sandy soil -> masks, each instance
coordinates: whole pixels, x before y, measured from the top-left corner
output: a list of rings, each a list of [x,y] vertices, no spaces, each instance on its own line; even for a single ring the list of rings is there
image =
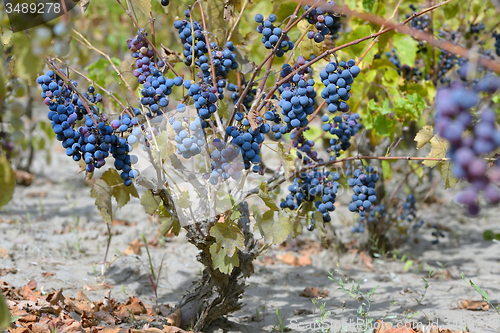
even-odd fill
[[[441,327],[462,330],[467,325],[471,332],[497,332],[500,328],[500,316],[494,310],[476,311],[457,309],[457,304],[463,300],[482,300],[477,292],[462,280],[461,273],[485,290],[496,306],[500,298],[500,243],[483,241],[482,232],[487,229],[499,231],[499,208],[483,209],[481,217],[474,219],[465,217],[462,210],[447,198],[444,204],[436,204],[420,210],[427,223],[439,222],[451,229],[437,246],[432,244],[431,230],[424,228],[418,235],[419,243],[408,242],[399,250],[414,261],[409,270],[405,271],[405,262],[389,259],[374,259],[371,268],[361,261],[358,253],[348,252],[339,256],[333,248],[310,253],[311,265],[295,267],[285,263],[276,256],[287,254],[297,255],[293,240],[288,247],[273,247],[255,264],[255,273],[248,281],[248,288],[243,300],[244,308],[214,325],[212,332],[250,332],[271,331],[277,322],[276,313],[278,308],[285,325],[293,328],[292,332],[314,332],[305,326],[318,317],[310,298],[299,296],[305,287],[316,287],[329,293],[319,303],[326,302],[325,310],[331,311],[330,324],[338,328],[342,319],[345,325],[350,320],[355,322],[359,303],[345,292],[338,290],[338,285],[328,279],[328,274],[338,268],[353,280],[361,280],[361,291],[367,292],[378,285],[369,310],[369,317],[393,322],[407,318],[405,311],[413,315],[412,320],[426,324],[438,322]],[[14,198],[0,213],[0,269],[16,268],[17,273],[6,273],[0,279],[19,287],[34,279],[45,292],[62,288],[65,294],[74,296],[82,289],[91,300],[102,299],[106,290],[110,288],[112,297],[124,301],[128,295],[136,295],[146,302],[155,303],[153,288],[149,282],[147,254],[143,247],[139,255],[123,255],[126,248],[142,234],[151,242],[150,250],[155,268],[162,266],[157,302],[173,305],[200,275],[202,267],[195,261],[196,249],[186,241],[185,234],[155,243],[158,224],[146,215],[137,199],[115,213],[115,219],[125,221],[113,226],[113,236],[108,256],[113,261],[104,280],[101,273],[107,240],[107,231],[89,194],[90,188],[84,183],[82,174],[77,174],[77,166],[58,148],[54,148],[52,163],[48,166],[40,155],[34,165],[35,180],[30,187],[17,187]],[[346,242],[353,238],[343,221],[350,216],[344,205],[331,223]],[[424,282],[421,278],[429,274],[423,264],[430,266],[435,272],[424,299],[420,305],[415,301],[424,291]],[[438,189],[438,196],[451,197],[451,193]],[[309,234],[299,239],[312,238]]]

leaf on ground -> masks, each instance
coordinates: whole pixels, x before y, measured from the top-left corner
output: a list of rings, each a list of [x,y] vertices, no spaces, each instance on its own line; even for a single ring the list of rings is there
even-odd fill
[[[372,264],[373,259],[370,255],[363,251],[361,252],[360,253],[360,259],[363,264],[370,270],[374,269],[373,268],[373,262]]]
[[[259,190],[258,195],[264,202],[267,207],[274,211],[278,211],[279,210],[274,201],[269,194],[267,188],[267,184],[266,182],[262,182],[259,187]]]
[[[321,297],[323,298],[328,296],[329,295],[327,290],[320,290],[319,288],[313,287],[306,287],[299,295],[299,296],[309,298],[316,298]]]
[[[216,223],[210,230],[210,235],[216,239],[217,251],[220,251],[220,248],[223,248],[225,253],[229,257],[233,257],[233,256],[237,249],[243,250],[245,246],[244,245],[244,236],[240,229],[236,225],[228,223]]]
[[[158,208],[161,202],[161,198],[159,196],[155,195],[152,194],[151,191],[146,191],[142,196],[140,202],[141,200],[141,203],[144,207],[146,213],[150,215],[154,214]]]
[[[431,150],[429,154],[426,156],[429,158],[445,158],[448,150],[448,146],[447,142],[434,136],[430,141],[431,146]],[[437,165],[437,164],[441,162],[439,161],[428,160],[423,162],[423,164],[431,168]]]
[[[129,186],[124,186],[123,181],[118,173],[116,169],[110,169],[102,175],[101,179],[105,181],[107,185],[111,187],[111,194],[116,200],[119,208],[123,207],[126,204],[130,201],[130,196],[133,196],[139,198],[139,195],[133,183]]]
[[[123,253],[125,255],[129,255],[133,254],[137,255],[141,255],[141,246],[144,244],[138,239],[135,240],[131,242]]]
[[[452,168],[452,163],[448,161],[444,162],[441,162],[440,166],[439,167],[439,171],[444,181],[445,185],[445,189],[452,188],[458,181],[458,179],[453,175]]]
[[[283,255],[280,255],[276,256],[277,259],[288,265],[298,267],[302,267],[311,265],[311,260],[309,251],[301,255],[297,256],[289,252]]]
[[[151,0],[127,0],[128,7],[132,15],[135,19],[140,27],[145,27],[148,22],[149,22],[151,9]]]
[[[465,300],[460,303],[460,304],[459,308],[468,310],[479,311],[487,310],[491,308],[489,304],[488,303],[484,301],[479,301]]]
[[[212,259],[214,269],[219,269],[220,272],[226,274],[230,274],[234,267],[239,267],[239,258],[237,253],[234,253],[233,256],[228,256],[224,247],[217,251],[218,245],[215,243],[210,246],[210,251]]]
[[[417,143],[417,149],[419,149],[423,147],[431,140],[434,135],[432,126],[426,125],[417,133],[414,139]]]
[[[282,163],[284,170],[286,179],[289,179],[290,175],[295,172],[295,167],[294,160],[290,155],[290,154],[286,152],[282,143],[283,142],[278,142],[278,150],[277,148],[278,155]]]
[[[0,153],[0,208],[7,204],[11,200],[13,195],[16,182],[15,178],[15,174],[6,156]]]
[[[91,197],[96,199],[95,203],[100,213],[103,218],[104,222],[108,223],[112,223],[112,210],[111,197],[112,189],[105,181],[101,179],[97,179],[92,187],[91,192]]]

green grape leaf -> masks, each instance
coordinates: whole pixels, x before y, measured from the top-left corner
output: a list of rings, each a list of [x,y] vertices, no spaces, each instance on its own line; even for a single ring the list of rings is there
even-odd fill
[[[286,152],[283,145],[281,141],[279,142],[278,143],[278,150],[277,148],[278,155],[281,160],[284,170],[286,179],[288,179],[292,173],[293,174],[295,171],[295,166],[293,158],[291,157],[289,153],[286,153]]]
[[[265,212],[262,217],[255,204],[252,208],[254,215],[255,220],[260,232],[261,236],[264,237],[266,244],[273,244],[277,245],[282,243],[285,241],[292,231],[292,222],[288,216],[284,214],[278,215],[278,219],[275,219],[274,215],[274,211],[270,210]]]
[[[215,269],[219,269],[220,272],[224,274],[230,274],[234,267],[239,267],[239,260],[238,253],[234,253],[232,256],[228,256],[226,251],[223,247],[218,250],[217,244],[215,243],[210,246],[210,251],[212,259],[213,267]]]
[[[431,140],[434,135],[433,131],[433,127],[429,125],[426,125],[417,133],[414,140],[417,142],[417,149],[419,149],[423,147]]]
[[[392,177],[392,173],[391,162],[388,160],[382,160],[381,163],[384,180],[390,180]]]
[[[237,249],[243,250],[245,246],[244,245],[244,236],[240,229],[236,225],[229,223],[216,223],[210,230],[210,235],[215,238],[217,243],[218,251],[222,248],[226,249],[225,250],[225,254],[229,257],[233,257],[233,256]]]
[[[435,136],[431,138],[430,142],[431,148],[430,153],[426,156],[429,158],[445,158],[448,150],[448,143],[445,141]],[[431,168],[437,165],[440,161],[427,160],[423,162],[423,164]]]
[[[107,185],[111,187],[111,194],[116,200],[119,208],[123,207],[127,203],[130,201],[130,197],[133,196],[139,199],[139,195],[134,185],[126,186],[123,183],[123,181],[118,173],[116,169],[110,169],[104,173],[101,178],[105,181]]]
[[[6,205],[12,198],[14,191],[16,183],[14,170],[12,168],[9,161],[5,155],[1,154],[0,155],[0,208]]]
[[[174,219],[173,217],[167,217],[160,215],[159,220],[160,225],[159,228],[159,234],[163,236],[167,234],[171,230],[177,237],[181,229],[179,221]]]
[[[375,119],[374,124],[375,133],[381,136],[392,136],[394,133],[395,125],[393,120],[382,115],[378,115]]]
[[[375,0],[363,0],[363,9],[368,12],[371,13],[373,9],[374,3],[375,5]]]
[[[208,0],[206,6],[205,12],[207,15],[207,28],[210,32],[214,34],[221,43],[225,43],[225,35],[228,28],[228,24],[224,17],[225,0]]]
[[[459,3],[455,2],[450,2],[452,3],[449,3],[445,6],[442,7],[443,12],[446,19],[451,19],[457,17],[460,10],[460,8]]]
[[[145,27],[148,22],[149,22],[151,9],[151,0],[127,0],[128,7],[130,12],[140,27]],[[146,29],[150,27],[148,26]]]
[[[173,155],[175,151],[175,146],[172,142],[172,141],[168,136],[167,131],[163,131],[158,135],[156,137],[156,141],[158,145],[158,149],[160,150],[160,154],[162,159],[165,160],[169,157]]]
[[[4,297],[1,291],[0,292],[0,329],[5,329],[9,327],[10,325],[10,320],[11,318],[8,306],[7,305]]]
[[[297,236],[302,234],[303,228],[303,226],[299,217],[299,211],[297,210],[290,210],[292,211],[284,210],[279,210],[278,213],[278,219],[280,219],[284,218],[290,221],[291,225],[291,234],[292,238],[296,238]]]
[[[267,184],[266,182],[262,182],[259,187],[259,189],[258,196],[263,200],[267,207],[274,211],[278,211],[279,210],[277,206],[274,201],[269,194],[267,188]]]
[[[439,169],[440,174],[444,181],[445,185],[445,189],[452,188],[458,181],[458,179],[453,175],[452,168],[452,163],[448,161],[444,162],[440,162]]]
[[[111,223],[112,219],[112,202],[111,204],[112,188],[102,179],[97,179],[92,187],[91,192],[91,197],[96,199],[95,203],[100,213],[103,218],[104,222]]]
[[[142,196],[140,201],[142,205],[143,205],[146,213],[150,215],[154,214],[157,210],[161,202],[162,202],[160,197],[152,194],[151,191],[146,191]]]
[[[409,65],[412,68],[415,64],[415,60],[418,48],[418,42],[411,37],[405,34],[400,34],[398,33],[393,36],[393,46],[400,61],[402,65],[403,64]]]
[[[370,30],[370,26],[368,25],[360,25],[347,35],[349,36],[348,41],[352,41],[370,35],[371,31]],[[365,48],[366,47],[366,43],[360,43],[358,44],[353,45],[348,49],[350,50],[355,54],[361,54]]]

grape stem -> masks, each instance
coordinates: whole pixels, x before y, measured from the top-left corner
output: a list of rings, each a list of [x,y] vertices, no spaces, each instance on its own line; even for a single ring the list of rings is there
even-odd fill
[[[58,75],[79,97],[87,112],[92,119],[96,127],[97,127],[98,124],[94,114],[91,111],[88,105],[88,104],[92,104],[85,98],[73,84],[60,68],[53,62],[54,61],[47,56],[43,59],[52,69],[56,71]]]
[[[358,44],[364,41],[375,38],[387,32],[394,30],[405,30],[403,32],[408,34],[417,39],[422,39],[422,36],[427,37],[428,34],[422,32],[419,36],[420,38],[418,38],[414,35],[421,32],[403,26],[413,19],[452,1],[454,0],[448,0],[446,1],[413,14],[400,24],[393,23],[387,20],[370,15],[353,11],[345,7],[334,6],[324,3],[324,7],[328,10],[335,11],[348,15],[358,17],[380,25],[387,25],[388,27],[377,33],[366,36],[326,51],[304,65],[294,70],[287,76],[276,83],[266,97],[268,100],[281,85],[289,80],[297,73],[304,70],[325,57],[347,47]],[[450,48],[448,44],[455,48],[457,48],[467,52],[467,50],[447,42],[442,48],[446,50],[445,47]],[[303,0],[311,4],[316,4],[317,1]],[[262,109],[266,103],[261,103],[258,108],[258,110]]]

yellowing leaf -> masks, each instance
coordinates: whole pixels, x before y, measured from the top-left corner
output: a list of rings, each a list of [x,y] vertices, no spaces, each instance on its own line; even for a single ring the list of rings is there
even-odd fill
[[[286,179],[288,179],[292,173],[293,174],[295,171],[295,167],[293,158],[287,153],[286,152],[282,143],[283,142],[278,142],[278,150],[277,148],[278,155],[281,160],[284,170]]]
[[[94,184],[91,190],[91,197],[96,199],[95,203],[100,213],[103,218],[104,222],[108,223],[112,223],[112,213],[111,194],[112,190],[110,186],[102,179],[97,179]]]
[[[147,191],[142,195],[141,199],[141,203],[144,207],[146,213],[151,215],[155,213],[159,206],[161,202],[161,198],[158,196],[152,194],[151,191]]]
[[[239,258],[237,253],[235,253],[231,256],[228,256],[226,251],[223,247],[217,251],[217,244],[215,243],[210,246],[210,251],[212,259],[213,267],[215,269],[219,269],[220,272],[226,274],[230,274],[234,267],[239,267]]]
[[[220,250],[220,248],[224,248],[227,256],[232,257],[236,251],[236,249],[244,250],[244,236],[239,228],[233,224],[227,223],[218,223],[210,229],[210,235],[216,239],[218,250]]]
[[[292,231],[292,222],[294,222],[290,220],[290,217],[285,214],[279,214],[277,219],[275,219],[273,210],[266,211],[262,217],[255,204],[252,208],[254,215],[255,220],[261,234],[264,238],[266,244],[280,244],[284,242],[288,237]]]
[[[259,189],[258,196],[263,200],[267,207],[273,210],[273,211],[277,211],[279,210],[274,201],[270,196],[267,189],[267,184],[266,182],[262,182],[259,187]]]
[[[431,139],[434,135],[432,126],[426,125],[418,132],[414,139],[417,143],[417,149],[419,149],[426,145]]]
[[[141,28],[145,28],[147,23],[149,22],[151,9],[151,0],[127,0],[128,7],[132,15],[135,19]]]
[[[7,204],[11,200],[13,195],[16,182],[15,179],[15,174],[6,156],[0,153],[0,208]]]
[[[445,158],[448,148],[448,143],[442,139],[440,139],[435,136],[430,140],[431,148],[431,150],[427,157],[432,158]],[[432,167],[436,166],[440,161],[436,161],[428,160],[423,162],[423,164],[427,166]]]
[[[116,200],[119,208],[123,207],[130,200],[130,196],[133,196],[139,198],[139,195],[136,188],[135,188],[134,184],[127,186],[123,185],[123,181],[118,173],[115,169],[110,169],[104,173],[101,178],[111,187],[111,194]]]
[[[458,179],[453,175],[452,170],[452,163],[448,161],[444,162],[440,162],[439,170],[445,184],[445,189],[452,188],[458,181]]]

